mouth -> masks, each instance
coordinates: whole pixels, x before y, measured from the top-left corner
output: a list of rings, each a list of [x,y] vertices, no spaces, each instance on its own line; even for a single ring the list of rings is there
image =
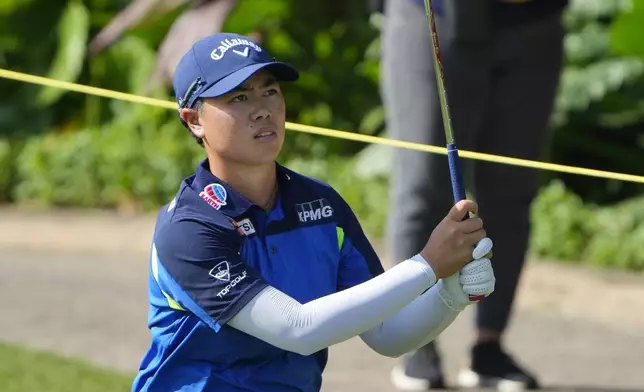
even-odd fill
[[[259,140],[263,140],[275,137],[276,136],[276,132],[268,130],[257,133],[254,137],[254,139]]]

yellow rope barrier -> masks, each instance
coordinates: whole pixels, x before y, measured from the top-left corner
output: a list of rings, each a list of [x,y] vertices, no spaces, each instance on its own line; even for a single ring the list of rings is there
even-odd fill
[[[92,95],[177,110],[177,106],[175,102],[134,95],[90,86],[56,80],[29,74],[12,71],[0,68],[0,77],[23,82],[37,84]],[[459,150],[459,155],[464,158],[552,171],[624,181],[629,182],[644,183],[644,176],[590,169],[586,168],[528,160],[463,150]],[[360,134],[319,127],[287,122],[285,127],[289,130],[373,144],[378,144],[446,155],[446,148],[423,144]]]

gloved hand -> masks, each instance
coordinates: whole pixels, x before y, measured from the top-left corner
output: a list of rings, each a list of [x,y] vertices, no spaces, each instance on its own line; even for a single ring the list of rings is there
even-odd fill
[[[495,277],[491,262],[489,258],[491,256],[492,242],[489,238],[484,238],[477,245],[473,252],[473,260],[464,266],[456,273],[446,278],[438,280],[439,294],[444,303],[453,310],[460,311],[464,310],[469,305],[476,303],[481,299],[488,296],[494,291],[495,285]],[[469,296],[478,296],[478,298],[472,298]]]

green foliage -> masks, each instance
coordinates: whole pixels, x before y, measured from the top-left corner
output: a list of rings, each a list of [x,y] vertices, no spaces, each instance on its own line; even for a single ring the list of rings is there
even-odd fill
[[[9,140],[5,139],[0,139],[0,202],[4,202],[9,201],[10,197],[11,181],[12,183],[14,172],[14,166],[13,161],[12,146]]]
[[[553,117],[555,131],[550,150],[550,160],[564,164],[637,174],[644,173],[644,161],[640,158],[643,145],[641,137],[644,120],[644,59],[638,46],[642,41],[638,30],[632,26],[644,24],[644,1],[636,0],[604,1],[600,0],[575,0],[564,15],[567,28],[566,45],[566,63]],[[624,183],[557,173],[546,173],[545,180],[560,179],[586,202],[605,204],[614,203],[641,193],[644,189],[641,184]]]
[[[571,0],[567,11],[564,16],[564,20],[565,24],[568,29],[574,29],[590,21],[595,21],[601,19],[611,18],[624,12],[629,10],[632,5],[632,0],[614,0],[610,1],[600,0]]]
[[[644,205],[644,197],[633,198],[611,206],[603,207],[583,203],[581,199],[564,186],[561,181],[556,180],[544,188],[533,204],[531,213],[533,228],[530,241],[531,253],[535,256],[573,262],[580,262],[596,266],[618,268],[640,271],[644,269]]]
[[[84,132],[64,134],[60,136],[48,135],[31,139],[27,144],[20,155],[17,164],[18,175],[22,180],[16,188],[16,200],[20,201],[30,199],[42,201],[48,201],[56,205],[75,205],[87,207],[92,206],[95,196],[98,192],[98,186],[93,180],[95,176],[93,169],[96,165],[97,156],[92,151],[92,139],[90,135]]]
[[[0,3],[0,15],[9,15],[13,12],[26,4],[30,2],[30,0],[4,0],[4,1]]]
[[[625,85],[638,81],[644,73],[644,63],[638,59],[632,58],[619,58],[617,59],[606,59],[589,64],[582,67],[570,66],[564,70],[561,83],[561,92],[557,98],[557,106],[558,110],[555,114],[555,124],[563,125],[571,119],[565,117],[580,111],[587,110],[594,104],[610,98],[608,94],[620,89]],[[580,47],[578,52],[574,54],[578,59],[585,57],[587,53],[578,53],[585,51],[593,51],[598,48],[594,46]],[[601,39],[596,39],[595,44],[601,43]],[[596,105],[600,110],[602,105]]]
[[[533,204],[531,214],[535,219],[532,226],[533,236],[531,246],[536,255],[565,260],[575,260],[583,251],[590,238],[590,229],[592,215],[579,197],[569,192],[560,181],[554,181],[550,186],[545,188]]]
[[[198,146],[175,121],[168,121],[158,129],[154,122],[147,122],[151,118],[168,118],[168,110],[138,106],[136,110],[115,118],[113,122],[100,129],[88,129],[61,135],[46,135],[30,139],[22,151],[17,161],[18,184],[14,196],[17,202],[47,206],[118,207],[145,211],[155,209],[173,197],[179,185],[179,181],[193,171],[198,159],[203,153]]]
[[[82,70],[89,27],[89,12],[80,0],[70,0],[67,5],[58,23],[58,50],[50,66],[50,69],[46,76],[53,79],[69,82],[75,82]],[[64,90],[51,87],[43,87],[36,99],[36,103],[41,107],[50,105],[56,102],[65,92]]]
[[[637,56],[644,61],[644,40],[641,39],[641,27],[644,20],[644,0],[633,0],[633,6],[630,12],[623,12],[618,15],[612,25],[611,30],[611,48],[612,52],[618,55],[631,56]]]
[[[291,16],[292,6],[292,1],[286,0],[276,0],[268,2],[261,0],[246,0],[238,3],[234,10],[229,16],[225,24],[226,30],[235,31],[242,33],[249,33],[256,29],[263,29],[273,27],[278,27],[281,22],[287,19]]]
[[[98,57],[93,61],[92,67],[93,78],[97,80],[108,80],[112,81],[112,87],[118,91],[124,91],[136,94],[143,94],[146,85],[147,79],[153,69],[156,57],[154,49],[142,38],[135,36],[127,36],[117,42],[103,55]],[[125,106],[123,110],[129,110]]]
[[[595,212],[594,234],[589,243],[585,258],[590,263],[601,266],[607,266],[635,270],[644,270],[644,197],[623,202],[613,206],[600,209]]]

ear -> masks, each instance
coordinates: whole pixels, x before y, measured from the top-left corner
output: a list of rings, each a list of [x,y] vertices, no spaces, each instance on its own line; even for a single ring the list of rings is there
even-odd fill
[[[184,108],[180,110],[180,116],[193,134],[197,137],[201,139],[205,138],[205,133],[203,128],[200,122],[199,114],[197,110],[188,108]]]

